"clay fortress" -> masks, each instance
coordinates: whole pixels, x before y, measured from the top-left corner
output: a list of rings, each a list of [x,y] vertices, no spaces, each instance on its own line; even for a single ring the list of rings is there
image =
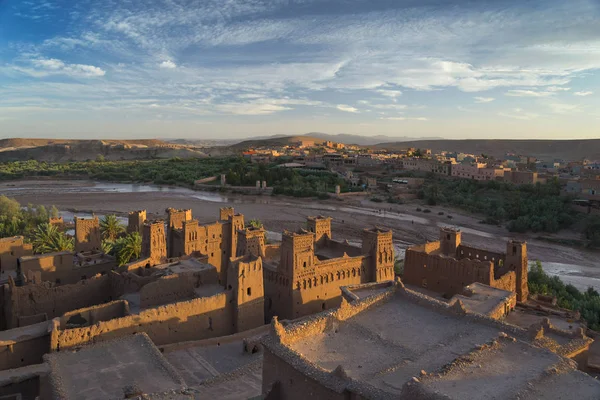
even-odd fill
[[[283,232],[281,243],[267,243],[265,229],[249,226],[233,208],[222,208],[215,223],[200,223],[189,210],[166,209],[165,219],[148,221],[144,210],[130,212],[127,230],[142,234],[142,258],[118,268],[115,258],[102,253],[99,218],[75,219],[75,251],[36,255],[22,237],[0,238],[0,270],[4,284],[0,294],[0,399],[250,399],[365,399],[560,398],[600,398],[599,382],[577,369],[600,364],[591,354],[592,341],[578,315],[554,306],[545,299],[528,298],[526,243],[509,242],[506,253],[495,253],[462,245],[460,231],[443,228],[438,241],[407,249],[403,282],[394,276],[395,259],[392,231],[378,227],[363,229],[360,246],[333,239],[331,217],[309,217],[304,228]]]

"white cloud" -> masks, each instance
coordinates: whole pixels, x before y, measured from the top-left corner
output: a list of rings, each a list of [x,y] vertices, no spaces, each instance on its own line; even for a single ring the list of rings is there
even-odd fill
[[[579,92],[572,93],[577,96],[589,96],[593,94],[593,92],[591,91],[579,91]]]
[[[36,59],[30,60],[30,66],[24,67],[12,65],[12,69],[19,72],[27,74],[34,77],[44,77],[54,75],[65,75],[75,77],[99,77],[103,76],[107,73],[100,68],[92,65],[76,64],[69,64],[57,59],[38,58]]]
[[[383,96],[389,97],[393,99],[397,99],[396,98],[401,96],[402,95],[402,91],[398,90],[382,89],[378,89],[375,91]]]
[[[476,103],[489,103],[494,101],[495,99],[496,98],[488,97],[476,97],[474,98]]]
[[[516,97],[546,97],[551,96],[554,94],[551,92],[541,92],[530,90],[510,90],[504,94],[507,96]]]
[[[407,108],[407,106],[406,105],[394,104],[371,104],[371,107],[376,109],[389,110],[403,110]]]
[[[174,62],[170,60],[166,60],[159,64],[160,68],[169,69],[173,69],[177,67],[177,66]]]
[[[335,107],[338,109],[338,110],[351,113],[359,113],[359,110],[354,107],[348,105],[340,104]]]
[[[569,91],[572,89],[568,87],[551,86],[544,89],[547,91],[552,92]]]
[[[537,118],[539,115],[535,113],[527,112],[519,108],[515,108],[507,112],[499,112],[498,115],[504,117],[521,120],[531,120]]]

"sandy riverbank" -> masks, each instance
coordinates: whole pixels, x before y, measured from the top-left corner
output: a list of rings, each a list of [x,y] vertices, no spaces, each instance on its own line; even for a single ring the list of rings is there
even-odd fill
[[[200,192],[182,188],[169,188],[146,185],[113,184],[107,183],[97,184],[87,181],[26,181],[0,182],[0,193],[15,198],[22,204],[28,203],[50,205],[55,204],[60,210],[75,210],[100,214],[115,213],[123,215],[134,209],[146,209],[152,217],[163,217],[166,208],[191,208],[194,216],[202,222],[216,221],[219,208],[227,205],[233,206],[248,219],[258,218],[271,231],[279,232],[285,229],[293,230],[302,227],[307,216],[321,214],[333,217],[333,235],[337,238],[352,240],[359,239],[363,228],[376,225],[393,229],[396,246],[404,248],[409,245],[437,239],[439,226],[454,226],[462,229],[464,243],[497,251],[504,251],[508,239],[513,238],[527,241],[530,260],[538,259],[542,261],[570,265],[562,271],[558,268],[558,273],[576,276],[578,280],[588,278],[597,279],[600,287],[600,266],[597,261],[599,253],[585,250],[581,250],[537,240],[530,234],[513,234],[501,227],[480,224],[478,218],[444,207],[430,207],[431,213],[416,212],[417,204],[398,205],[383,203],[375,203],[365,199],[333,200],[299,199],[283,197],[238,195]],[[441,210],[445,215],[437,215]],[[446,218],[449,213],[453,219]]]

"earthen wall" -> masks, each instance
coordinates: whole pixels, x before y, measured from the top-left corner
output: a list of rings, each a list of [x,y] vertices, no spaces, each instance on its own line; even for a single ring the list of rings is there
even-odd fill
[[[156,345],[160,345],[192,340],[197,340],[219,336],[229,335],[235,332],[232,314],[233,308],[229,302],[231,296],[226,293],[220,293],[210,297],[205,297],[163,306],[142,311],[138,314],[101,322],[89,327],[59,330],[53,334],[51,346],[53,350],[71,348],[85,344],[99,342],[139,332],[145,332]]]
[[[42,356],[50,351],[50,337],[47,333],[46,335],[36,337],[24,340],[20,340],[12,344],[0,345],[0,370],[5,370],[23,367],[28,365],[39,364],[43,362]]]
[[[464,286],[477,282],[489,285],[493,282],[493,267],[491,261],[485,261],[465,259],[459,260],[452,257],[447,257],[435,255],[431,255],[408,249],[406,252],[403,280],[406,283],[426,288],[430,290],[450,296],[461,293]]]
[[[321,383],[312,379],[273,353],[269,349],[265,349],[263,356],[263,366],[264,364],[262,379],[262,390],[263,394],[271,393],[265,398],[269,400],[273,399],[292,400],[318,399],[339,400],[347,400],[346,393],[339,393],[327,388]]]
[[[80,218],[74,217],[75,227],[75,252],[101,251],[101,240],[100,227],[98,217],[88,218]]]
[[[5,271],[16,270],[18,265],[17,261],[19,257],[26,256],[33,254],[31,244],[24,243],[24,238],[21,236],[17,236],[13,237],[5,238],[0,239],[0,277],[4,277]]]
[[[173,275],[165,276],[142,287],[139,292],[140,296],[140,308],[147,308],[191,299],[195,296],[194,289],[204,284],[202,274],[189,272],[190,273],[181,273]],[[214,282],[205,282],[209,284]]]
[[[52,253],[20,258],[21,266],[21,270],[25,277],[29,278],[37,275],[42,282],[51,282],[57,284],[72,284],[99,274],[105,274],[112,270],[117,266],[114,257],[104,256],[100,253],[88,256],[84,253],[80,253],[75,257],[73,253],[67,252],[61,252],[59,253]]]
[[[75,284],[56,286],[46,283],[18,287],[10,285],[5,285],[5,313],[9,329],[18,327],[19,316],[31,316],[45,313],[49,319],[60,316],[68,311],[108,302],[121,295],[113,292],[110,275],[104,275],[81,281]]]
[[[456,253],[456,258],[460,260],[464,258],[477,259],[483,261],[491,261],[494,266],[494,271],[497,271],[498,268],[504,264],[505,256],[504,254],[498,252],[494,252],[465,245],[462,244],[458,246]]]

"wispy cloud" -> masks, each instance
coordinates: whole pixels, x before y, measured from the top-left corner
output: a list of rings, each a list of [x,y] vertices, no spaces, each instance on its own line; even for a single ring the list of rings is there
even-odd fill
[[[518,97],[546,97],[551,96],[555,93],[548,91],[543,91],[523,90],[510,90],[504,94],[507,96]]]
[[[572,93],[576,96],[580,96],[584,97],[585,96],[589,96],[593,94],[593,92],[591,91],[580,91],[578,92],[577,92]]]
[[[498,115],[504,117],[521,120],[531,120],[537,118],[539,115],[535,113],[529,112],[527,112],[519,108],[516,108],[506,112],[499,112]]]
[[[107,72],[98,67],[92,65],[78,64],[68,64],[61,60],[52,58],[38,58],[29,61],[28,65],[22,66],[13,65],[12,69],[29,75],[35,77],[46,77],[52,75],[64,75],[76,77],[103,77]]]
[[[351,113],[359,113],[359,110],[354,107],[347,105],[342,104],[338,104],[336,107],[338,110]]]
[[[494,101],[495,99],[496,98],[488,97],[476,97],[474,98],[476,103],[489,103]]]

